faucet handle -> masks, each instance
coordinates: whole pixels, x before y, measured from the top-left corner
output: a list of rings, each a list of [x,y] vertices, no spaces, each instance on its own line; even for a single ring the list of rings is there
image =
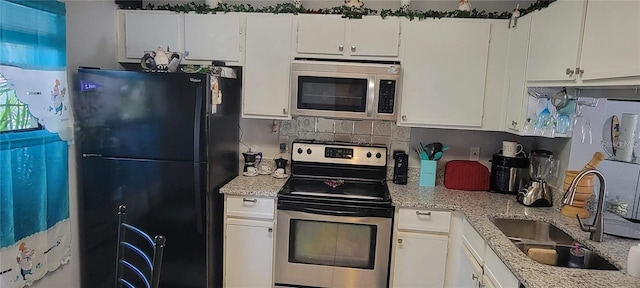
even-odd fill
[[[584,225],[581,218],[577,213],[576,216],[576,217],[578,221],[580,227],[582,231],[588,232],[592,232],[596,230],[596,227],[593,225]]]

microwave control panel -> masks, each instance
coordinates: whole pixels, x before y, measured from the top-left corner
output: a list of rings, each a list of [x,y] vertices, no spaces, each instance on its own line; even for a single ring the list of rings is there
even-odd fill
[[[396,90],[396,80],[380,80],[379,86],[378,109],[378,113],[390,114],[394,114],[394,106]]]

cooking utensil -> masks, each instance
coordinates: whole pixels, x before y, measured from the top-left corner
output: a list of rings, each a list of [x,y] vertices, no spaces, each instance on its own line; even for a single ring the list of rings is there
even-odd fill
[[[563,87],[560,91],[551,96],[551,101],[553,106],[555,106],[557,110],[559,110],[563,108],[567,105],[568,101],[568,97],[567,93],[566,88]]]
[[[430,143],[425,146],[425,151],[428,157],[428,160],[433,160],[434,155],[436,151],[435,152],[435,148],[433,144],[434,143]]]

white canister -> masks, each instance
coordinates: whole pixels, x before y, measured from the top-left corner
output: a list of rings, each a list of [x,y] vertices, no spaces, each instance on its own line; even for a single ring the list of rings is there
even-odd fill
[[[627,265],[627,271],[630,276],[639,277],[640,277],[640,244],[631,247],[628,254]]]
[[[618,145],[615,156],[616,160],[629,162],[632,161],[632,157],[634,148],[636,144],[635,139],[639,116],[638,114],[623,113],[621,120],[619,137],[618,141]]]

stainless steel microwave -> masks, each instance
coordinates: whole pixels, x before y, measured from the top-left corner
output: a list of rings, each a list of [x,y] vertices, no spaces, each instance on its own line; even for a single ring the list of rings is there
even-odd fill
[[[400,65],[394,64],[342,62],[311,61],[305,60],[293,60],[292,67],[291,112],[292,116],[309,116],[330,118],[357,119],[396,120],[400,94]]]

